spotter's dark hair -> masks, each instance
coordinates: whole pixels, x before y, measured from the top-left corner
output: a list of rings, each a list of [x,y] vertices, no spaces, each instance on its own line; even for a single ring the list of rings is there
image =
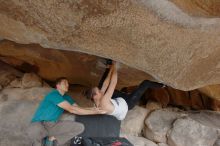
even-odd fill
[[[56,85],[60,84],[62,81],[63,80],[67,80],[67,78],[65,77],[60,77],[56,79],[55,84]]]

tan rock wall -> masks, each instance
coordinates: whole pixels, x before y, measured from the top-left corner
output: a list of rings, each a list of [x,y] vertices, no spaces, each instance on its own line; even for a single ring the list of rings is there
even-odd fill
[[[24,72],[34,72],[40,76],[44,79],[51,81],[55,81],[55,79],[62,76],[67,77],[71,84],[78,84],[88,86],[92,86],[97,85],[102,75],[105,70],[105,62],[104,58],[77,52],[60,50],[44,48],[38,45],[24,45],[18,44],[8,41],[0,41],[0,60],[1,60],[19,69]],[[131,68],[123,64],[120,65],[119,74],[118,89],[124,87],[136,85],[143,80],[148,79],[152,79],[152,77],[146,73],[133,68]]]
[[[149,90],[145,93],[145,97],[147,100],[151,100],[156,101],[162,105],[162,107],[166,107],[170,105],[181,107],[185,109],[190,109],[201,110],[206,109],[218,111],[220,110],[220,101],[218,97],[219,95],[217,91],[216,93],[214,89],[210,88],[209,91],[215,93],[215,95],[211,94],[205,94],[199,90],[194,90],[186,92],[168,87],[169,88],[155,89],[151,89]],[[208,87],[203,87],[206,88]]]
[[[185,1],[179,0],[170,0],[172,1],[185,11],[189,13],[188,14],[196,16],[200,16],[213,17],[219,17],[220,15],[220,1],[216,0],[183,0]]]

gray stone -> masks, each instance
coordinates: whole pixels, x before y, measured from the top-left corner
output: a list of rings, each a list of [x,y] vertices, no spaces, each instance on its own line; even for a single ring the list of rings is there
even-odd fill
[[[159,146],[157,144],[143,137],[129,136],[126,137],[129,141],[130,142],[135,146]]]
[[[172,126],[173,122],[178,118],[184,115],[181,112],[173,110],[174,109],[160,109],[162,110],[158,110],[154,111],[149,115],[145,121],[146,126],[144,132],[145,137],[153,141],[157,142],[166,143],[167,141],[166,135],[168,131]]]
[[[215,144],[212,146],[220,146],[220,139],[216,140]]]
[[[1,61],[0,62],[0,67],[1,65],[0,70],[0,86],[3,88],[9,85],[11,81],[14,81],[12,80],[16,79],[16,77],[21,77],[23,74],[19,71],[15,69],[7,64]]]
[[[181,119],[177,119],[174,123],[172,128],[169,132],[167,138],[168,136],[168,145],[171,146],[213,146],[217,138],[217,130],[213,128],[205,126],[188,117]]]
[[[41,87],[42,85],[42,81],[40,77],[33,73],[25,73],[22,79],[22,87],[25,88],[37,87]]]
[[[121,132],[124,133],[135,136],[140,136],[142,131],[144,127],[144,121],[146,117],[149,112],[150,111],[145,108],[139,106],[135,106],[132,110],[128,111],[128,114],[127,114],[125,119],[122,121],[121,126]]]
[[[15,88],[22,88],[22,83],[20,78],[17,78],[13,80],[8,87]]]
[[[169,146],[167,144],[163,143],[158,143],[158,146]]]
[[[162,104],[158,102],[152,101],[148,101],[146,105],[146,109],[150,110],[150,111],[162,109]]]
[[[220,127],[220,112],[216,111],[215,111],[201,110],[203,111],[189,112],[189,117],[194,120],[200,123],[209,127],[214,127],[212,128],[219,129]]]
[[[24,90],[25,89],[17,88],[13,88],[9,89],[4,89],[0,94],[0,99],[2,95],[8,99],[4,101],[0,100],[0,144],[2,146],[30,146],[30,142],[26,135],[26,131],[25,131],[30,123],[32,117],[37,107],[39,102],[42,98],[50,89],[48,88],[32,88]]]

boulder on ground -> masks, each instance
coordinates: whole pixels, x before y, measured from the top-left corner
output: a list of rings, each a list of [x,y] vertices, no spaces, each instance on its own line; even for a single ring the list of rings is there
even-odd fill
[[[167,144],[163,143],[158,143],[158,146],[169,146]]]
[[[42,86],[42,81],[40,77],[33,73],[25,73],[23,77],[22,78],[22,87],[25,88],[40,87]]]
[[[184,117],[186,118],[178,119],[174,122],[172,129],[169,132],[167,136],[168,138],[168,145],[171,146],[213,146],[215,142],[217,139],[217,129],[212,128],[207,126],[205,126],[188,117]]]
[[[149,112],[150,111],[145,108],[139,106],[135,106],[132,110],[128,111],[128,113],[125,119],[122,121],[121,126],[121,132],[124,133],[135,136],[140,136],[142,131],[144,127],[144,121],[146,117]]]
[[[148,101],[146,105],[146,109],[151,110],[149,111],[158,110],[162,108],[162,104],[158,102],[150,100],[151,101]]]
[[[129,142],[130,142],[135,146],[159,146],[157,144],[143,137],[129,136],[125,137],[127,138]]]
[[[214,145],[212,146],[220,146],[220,139],[217,139]]]
[[[146,126],[144,132],[145,137],[153,141],[157,142],[166,143],[167,141],[166,135],[169,129],[171,129],[173,122],[178,118],[184,115],[183,113],[179,111],[174,111],[176,110],[169,108],[171,109],[163,109],[154,111],[149,115],[145,121]]]
[[[9,85],[11,81],[12,81],[17,77],[21,77],[22,75],[22,73],[12,67],[7,64],[0,61],[0,67],[1,65],[0,70],[0,86],[3,88]]]
[[[14,79],[14,80],[10,82],[9,87],[16,88],[22,88],[22,80],[19,78],[18,78]]]
[[[3,146],[30,146],[30,142],[26,135],[26,131],[25,131],[30,123],[32,117],[37,107],[39,102],[42,98],[44,96],[52,89],[48,88],[32,88],[28,89],[16,88],[12,88],[10,89],[4,89],[0,94],[0,98],[4,98],[4,100],[0,100],[0,145]]]

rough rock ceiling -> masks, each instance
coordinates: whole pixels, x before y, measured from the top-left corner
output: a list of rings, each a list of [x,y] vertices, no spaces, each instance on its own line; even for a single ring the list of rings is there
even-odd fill
[[[51,81],[55,81],[59,77],[63,76],[68,78],[69,82],[73,84],[79,84],[87,86],[92,86],[97,85],[102,75],[105,70],[105,59],[95,56],[77,52],[60,50],[44,48],[40,46],[35,44],[27,45],[18,44],[8,41],[0,41],[0,60],[9,64],[24,72],[32,72],[36,73],[46,80]],[[152,79],[152,77],[142,71],[137,70],[129,67],[125,65],[121,64],[119,71],[119,80],[117,85],[118,89],[129,86],[133,86],[139,84],[143,80],[148,79]]]
[[[178,6],[189,14],[193,16],[198,16],[215,17],[219,17],[220,15],[220,1],[218,0],[169,0],[175,3]]]
[[[129,66],[143,71],[151,75],[160,82],[163,82],[175,88],[183,90],[188,90],[198,88],[207,85],[220,83],[220,67],[219,63],[220,49],[220,18],[207,18],[219,15],[219,10],[210,8],[220,2],[216,1],[212,1],[212,5],[206,5],[207,16],[203,17],[203,7],[197,10],[202,12],[199,18],[195,16],[198,14],[188,14],[193,12],[185,10],[184,2],[163,0],[103,0],[99,1],[82,0],[78,1],[66,0],[37,0],[33,1],[29,0],[0,0],[0,37],[6,39],[25,44],[34,43],[40,44],[44,47],[83,52],[116,60]],[[203,5],[205,1],[193,1]],[[186,1],[187,5],[191,6],[190,2]],[[192,4],[192,9],[197,5]],[[209,12],[213,10],[213,14]]]

